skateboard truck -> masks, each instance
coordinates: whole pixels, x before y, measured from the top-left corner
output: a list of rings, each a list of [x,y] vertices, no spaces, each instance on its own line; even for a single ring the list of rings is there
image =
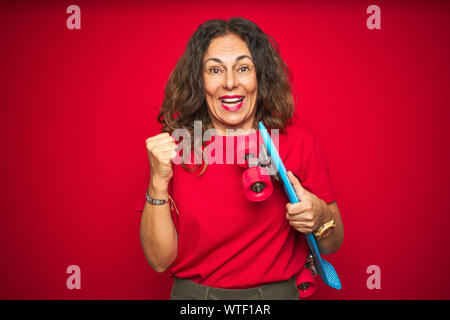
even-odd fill
[[[313,255],[309,254],[304,266],[300,272],[296,276],[296,283],[299,290],[299,294],[301,298],[305,298],[311,295],[316,291],[317,287],[317,282],[314,280],[317,274],[317,270],[314,264]]]

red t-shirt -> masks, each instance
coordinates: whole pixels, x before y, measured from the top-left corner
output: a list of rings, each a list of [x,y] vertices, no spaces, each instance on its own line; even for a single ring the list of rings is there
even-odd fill
[[[279,281],[284,281],[296,275],[302,270],[308,254],[308,249],[305,237],[290,226],[285,216],[286,212],[285,207],[289,201],[280,182],[272,181],[274,189],[272,195],[262,202],[253,202],[247,199],[241,185],[242,174],[246,169],[236,164],[227,164],[209,163],[203,175],[199,176],[199,171],[190,172],[178,165],[173,165],[173,176],[169,188],[170,194],[176,204],[179,214],[173,209],[172,216],[178,235],[178,256],[169,269],[170,275],[191,280],[199,284],[220,288],[233,289],[244,289]],[[326,162],[317,139],[309,130],[298,124],[292,124],[286,130],[285,134],[279,133],[279,154],[287,170],[291,170],[299,179],[304,187],[327,203],[335,201],[336,196],[331,184]],[[224,149],[228,143],[236,144],[243,138],[253,135],[259,136],[258,145],[263,142],[258,132],[247,135],[230,137],[215,136],[214,139],[222,139]],[[139,197],[137,211],[142,211],[146,202],[144,189]],[[147,172],[145,188],[148,184],[149,175]],[[226,159],[223,151],[224,163]]]

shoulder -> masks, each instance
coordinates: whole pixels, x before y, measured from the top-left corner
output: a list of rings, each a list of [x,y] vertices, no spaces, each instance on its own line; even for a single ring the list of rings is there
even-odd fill
[[[286,127],[285,133],[279,135],[281,136],[288,141],[292,141],[297,143],[304,142],[302,143],[312,144],[315,142],[316,138],[316,134],[310,129],[301,123],[295,122]]]
[[[296,122],[288,125],[283,132],[279,132],[279,149],[280,157],[290,165],[293,169],[300,164],[305,165],[308,163],[316,144],[316,134],[303,124]]]

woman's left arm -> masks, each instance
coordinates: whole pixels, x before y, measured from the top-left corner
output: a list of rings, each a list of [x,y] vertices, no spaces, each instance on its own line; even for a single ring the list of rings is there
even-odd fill
[[[335,201],[328,204],[304,188],[296,177],[289,170],[288,176],[300,201],[299,203],[288,203],[286,206],[286,218],[294,229],[302,233],[309,233],[317,231],[318,228],[327,222],[330,221],[333,214],[336,225],[334,231],[327,237],[317,241],[317,243],[320,253],[324,255],[330,254],[336,252],[340,247],[343,241],[344,233],[343,225],[339,209]]]
[[[332,234],[325,238],[326,239],[317,240],[317,243],[320,253],[324,255],[330,254],[336,252],[340,247],[343,241],[344,235],[344,229],[339,209],[336,201],[327,204],[323,203],[327,206],[328,210],[332,211],[336,225]],[[331,220],[331,213],[329,214],[324,214],[329,218],[322,222],[324,223],[319,224],[319,227],[325,223]],[[318,199],[322,202],[323,200]]]

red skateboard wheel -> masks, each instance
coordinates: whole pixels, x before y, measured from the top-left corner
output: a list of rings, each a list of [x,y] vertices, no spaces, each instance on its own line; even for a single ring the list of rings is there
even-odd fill
[[[299,290],[299,294],[300,298],[305,298],[310,296],[315,292],[317,288],[317,284],[312,273],[310,269],[306,267],[304,267],[300,272],[300,273],[296,275],[296,283]]]
[[[258,202],[263,201],[269,197],[272,193],[273,187],[270,176],[264,168],[257,166],[248,169],[244,171],[242,178],[242,184],[244,191],[245,196],[251,201]]]

